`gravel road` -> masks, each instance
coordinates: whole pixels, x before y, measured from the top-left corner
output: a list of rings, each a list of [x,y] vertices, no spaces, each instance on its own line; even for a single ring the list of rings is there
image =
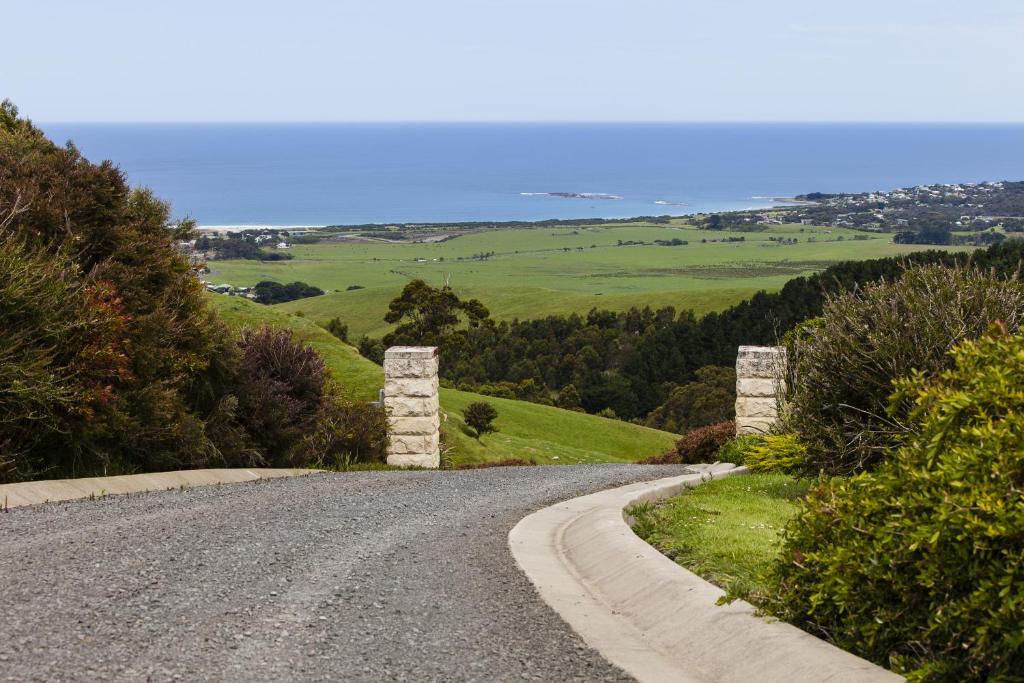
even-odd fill
[[[622,465],[499,468],[450,472],[360,472],[331,474],[14,509],[0,517],[0,680],[214,680],[237,681],[344,680],[439,680],[628,680],[625,674],[591,651],[539,598],[507,550],[507,532],[527,513],[554,502],[617,485],[679,474],[683,468]]]

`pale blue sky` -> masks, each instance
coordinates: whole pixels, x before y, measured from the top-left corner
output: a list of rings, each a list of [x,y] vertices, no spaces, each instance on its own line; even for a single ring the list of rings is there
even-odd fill
[[[12,98],[28,116],[40,121],[468,121],[472,120],[849,121],[1024,121],[1024,3],[1020,0],[702,0],[276,0],[177,0],[157,3],[146,0],[0,0],[0,20],[5,24],[0,96]]]

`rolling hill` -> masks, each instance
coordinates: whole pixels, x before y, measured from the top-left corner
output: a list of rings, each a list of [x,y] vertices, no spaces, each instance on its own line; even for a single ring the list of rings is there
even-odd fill
[[[442,387],[441,404],[445,419],[443,423],[449,460],[454,464],[475,464],[514,458],[532,459],[540,464],[567,464],[601,462],[628,462],[665,451],[672,445],[677,435],[624,422],[527,402],[489,397]],[[309,344],[321,353],[346,396],[356,400],[375,400],[383,383],[383,372],[380,367],[360,356],[356,349],[340,341],[306,317],[288,314],[275,307],[263,306],[241,298],[209,294],[209,301],[227,323],[236,328],[246,325],[269,325],[291,329],[297,339]],[[461,419],[462,411],[469,403],[485,399],[497,408],[500,417],[495,421],[499,431],[477,441]]]

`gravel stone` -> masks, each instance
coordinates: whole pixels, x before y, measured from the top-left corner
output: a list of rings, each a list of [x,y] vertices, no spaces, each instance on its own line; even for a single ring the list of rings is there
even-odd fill
[[[605,488],[683,473],[682,466],[588,465],[445,471],[333,473],[13,509],[0,517],[0,608],[5,633],[0,640],[0,681],[89,680],[177,680],[268,681],[294,680],[411,681],[618,681],[631,679],[588,647],[538,596],[507,550],[507,532],[525,515],[549,504]]]

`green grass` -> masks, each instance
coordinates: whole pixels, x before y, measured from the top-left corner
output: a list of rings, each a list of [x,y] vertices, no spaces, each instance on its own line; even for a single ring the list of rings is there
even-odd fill
[[[794,499],[806,493],[809,482],[778,474],[752,474],[711,481],[655,506],[642,505],[629,510],[636,521],[634,531],[676,562],[732,594],[756,601],[760,576],[778,554],[781,530],[795,512]]]
[[[775,226],[762,232],[717,232],[697,230],[680,218],[667,225],[636,223],[570,228],[522,228],[489,230],[463,235],[445,242],[399,244],[335,241],[292,247],[293,260],[276,262],[211,261],[210,282],[251,285],[261,280],[304,281],[328,291],[326,295],[279,305],[286,312],[300,311],[319,321],[336,316],[348,323],[353,339],[365,333],[378,338],[390,328],[382,321],[388,303],[410,279],[419,278],[438,286],[448,278],[459,296],[479,298],[497,319],[530,318],[551,314],[584,313],[594,307],[621,311],[637,305],[692,307],[698,314],[727,307],[761,289],[776,291],[791,278],[816,272],[837,261],[897,255],[932,247],[892,244],[891,237],[844,229],[794,225]],[[675,238],[690,241],[684,246],[616,246],[618,242],[668,240]],[[796,245],[779,246],[768,238],[798,238]],[[494,251],[496,255],[488,261],[468,260],[474,254]],[[743,243],[710,242],[743,235]],[[346,291],[350,285],[361,285],[364,289]]]
[[[540,464],[567,464],[605,462],[630,462],[668,450],[679,436],[665,432],[606,418],[526,402],[489,397],[443,388],[440,397],[445,420],[443,425],[451,462],[456,465],[481,463],[516,458],[531,459]],[[291,329],[299,340],[311,345],[324,357],[333,377],[348,397],[357,400],[375,400],[383,383],[383,372],[380,367],[360,356],[355,349],[332,336],[308,318],[287,314],[275,307],[262,306],[244,299],[210,294],[207,299],[231,327],[266,324]],[[477,440],[462,420],[462,412],[469,403],[482,400],[492,403],[500,413],[495,423],[499,431]]]

